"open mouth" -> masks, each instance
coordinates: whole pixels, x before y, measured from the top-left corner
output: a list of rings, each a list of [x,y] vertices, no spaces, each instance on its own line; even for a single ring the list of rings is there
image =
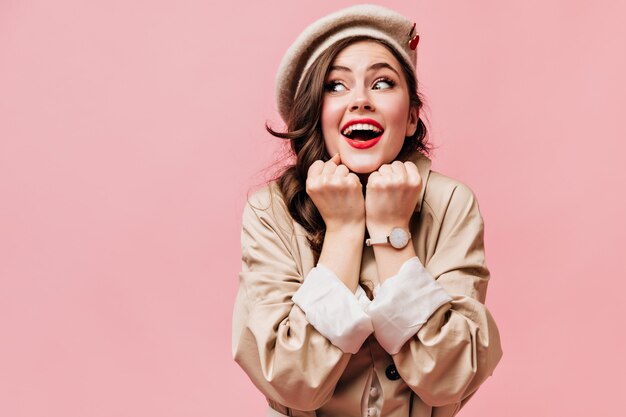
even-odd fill
[[[353,124],[343,129],[342,134],[346,137],[353,140],[362,141],[368,141],[378,137],[383,134],[383,129],[368,123],[356,123],[358,124]]]

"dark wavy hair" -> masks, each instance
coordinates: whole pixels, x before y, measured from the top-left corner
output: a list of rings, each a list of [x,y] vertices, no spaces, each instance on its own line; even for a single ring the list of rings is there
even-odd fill
[[[331,65],[338,53],[346,47],[358,41],[370,40],[382,44],[393,54],[401,65],[407,83],[411,105],[421,111],[423,100],[417,89],[417,81],[414,73],[392,46],[386,42],[366,36],[353,36],[339,41],[328,48],[314,61],[303,77],[286,121],[286,132],[277,132],[266,123],[265,127],[269,133],[276,137],[289,140],[290,150],[295,159],[295,163],[288,166],[270,181],[276,180],[290,214],[308,233],[307,238],[314,255],[315,263],[319,260],[326,230],[326,226],[322,217],[311,199],[306,192],[306,183],[308,168],[317,160],[327,161],[331,158],[325,147],[320,120],[325,81]],[[396,159],[404,160],[416,151],[428,156],[433,148],[426,141],[427,129],[422,119],[421,112],[416,131],[412,136],[406,137],[403,146]]]

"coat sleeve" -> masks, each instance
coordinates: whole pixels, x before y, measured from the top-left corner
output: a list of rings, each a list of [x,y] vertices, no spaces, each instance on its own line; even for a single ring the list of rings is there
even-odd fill
[[[351,356],[332,343],[307,321],[305,312],[293,302],[292,297],[301,286],[303,278],[294,259],[293,246],[290,242],[293,229],[285,231],[284,219],[290,218],[285,212],[275,216],[275,208],[268,207],[256,208],[257,204],[264,207],[265,202],[253,203],[254,207],[248,202],[243,210],[241,239],[242,251],[242,267],[233,315],[232,352],[234,360],[239,364],[259,390],[269,399],[290,408],[307,411],[319,408],[331,398],[337,383],[344,371]]]
[[[452,300],[440,306],[411,338],[392,356],[400,375],[410,388],[427,404],[434,407],[463,402],[468,399],[493,372],[502,355],[499,332],[492,316],[484,304],[490,274],[485,262],[484,245],[484,225],[475,196],[469,187],[459,182],[453,191],[442,219],[437,244],[433,255],[424,266],[450,296]]]

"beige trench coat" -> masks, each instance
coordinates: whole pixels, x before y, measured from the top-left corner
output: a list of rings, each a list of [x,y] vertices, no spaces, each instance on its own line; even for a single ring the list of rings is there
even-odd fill
[[[417,166],[424,185],[418,200],[411,229],[412,241],[417,255],[425,267],[453,299],[439,308],[397,354],[389,355],[378,343],[374,334],[370,335],[356,354],[345,353],[331,343],[307,322],[304,312],[292,302],[292,297],[314,265],[314,259],[306,238],[306,232],[289,214],[276,183],[272,182],[253,194],[243,211],[241,242],[242,248],[242,270],[233,313],[232,356],[267,399],[270,407],[286,415],[306,417],[361,417],[361,400],[372,370],[378,379],[383,398],[380,416],[399,417],[454,416],[493,372],[502,355],[499,332],[492,316],[484,304],[490,273],[485,263],[483,221],[475,195],[467,185],[430,169],[432,161],[419,153],[410,158]],[[372,248],[364,245],[360,280],[378,283],[377,270]]]

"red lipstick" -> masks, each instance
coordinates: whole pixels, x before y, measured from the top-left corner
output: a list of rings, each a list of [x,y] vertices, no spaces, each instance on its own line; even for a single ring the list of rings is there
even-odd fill
[[[381,138],[384,131],[383,127],[376,120],[368,118],[364,118],[362,119],[354,119],[347,122],[341,129],[342,135],[347,142],[353,147],[357,149],[366,149],[375,146]],[[370,124],[381,130],[380,135],[376,137],[366,141],[357,140],[349,138],[343,135],[343,131],[350,126],[356,124]]]

